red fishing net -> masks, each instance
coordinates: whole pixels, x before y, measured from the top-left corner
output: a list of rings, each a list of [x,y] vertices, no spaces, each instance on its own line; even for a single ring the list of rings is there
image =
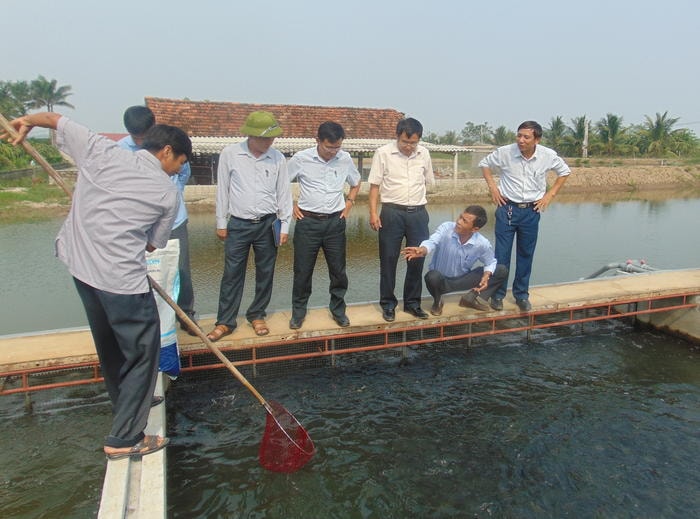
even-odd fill
[[[276,472],[293,472],[304,466],[313,456],[315,452],[315,447],[307,432],[290,412],[277,402],[267,401],[269,408],[267,414],[265,432],[259,448],[259,459],[262,466],[268,470]]]

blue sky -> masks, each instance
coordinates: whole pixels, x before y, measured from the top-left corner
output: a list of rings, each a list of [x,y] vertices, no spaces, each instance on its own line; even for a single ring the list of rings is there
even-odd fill
[[[393,108],[419,119],[428,132],[461,131],[466,121],[513,128],[524,119],[535,119],[547,127],[552,117],[562,115],[566,121],[585,114],[595,122],[609,112],[623,117],[624,124],[637,124],[658,112],[681,118],[678,127],[688,127],[700,136],[700,105],[697,92],[700,76],[698,35],[700,4],[694,0],[614,0],[517,2],[510,0],[472,2],[463,0],[314,2],[270,0],[263,2],[148,0],[107,3],[81,0],[3,2],[0,19],[4,50],[0,63],[0,80],[32,80],[40,74],[72,87],[70,101],[77,108],[59,110],[98,131],[122,132],[122,112],[129,105],[142,104],[145,96],[233,102]]]

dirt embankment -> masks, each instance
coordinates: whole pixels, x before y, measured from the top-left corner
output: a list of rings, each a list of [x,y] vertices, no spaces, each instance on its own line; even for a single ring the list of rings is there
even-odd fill
[[[559,194],[559,198],[568,199],[585,199],[591,201],[606,201],[612,198],[630,198],[631,196],[639,198],[657,198],[683,196],[700,196],[700,166],[596,166],[594,167],[572,167],[572,172]],[[478,176],[465,180],[441,179],[436,190],[429,197],[434,200],[463,199],[465,195],[472,197],[474,201],[491,199],[484,180]],[[552,185],[556,178],[554,172],[548,175],[548,184]]]

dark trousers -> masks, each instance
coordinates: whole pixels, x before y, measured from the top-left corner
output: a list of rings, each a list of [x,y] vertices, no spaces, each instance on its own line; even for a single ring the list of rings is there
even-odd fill
[[[302,320],[306,314],[308,300],[312,292],[312,278],[319,250],[323,250],[329,274],[329,288],[330,298],[329,309],[334,316],[341,317],[345,315],[346,305],[344,298],[348,287],[348,280],[346,270],[346,220],[337,216],[322,220],[307,216],[302,219],[296,221],[293,241],[294,245],[294,274],[292,300],[292,317]]]
[[[160,349],[160,322],[155,300],[152,292],[132,295],[116,294],[96,289],[74,278],[75,285],[85,308],[108,393],[112,403],[113,414],[112,427],[109,434],[105,439],[105,446],[120,448],[135,445],[143,438],[157,377]]]
[[[388,204],[383,204],[380,215],[382,227],[378,231],[380,266],[380,306],[385,309],[394,309],[397,305],[397,299],[395,295],[396,275],[398,261],[404,238],[406,247],[416,246],[429,237],[428,223],[430,218],[424,206],[414,211],[407,211]],[[421,303],[422,285],[422,272],[425,258],[418,258],[407,262],[407,269],[404,282],[403,298],[404,309],[419,307]]]
[[[191,274],[189,244],[187,221],[186,219],[181,225],[171,231],[170,239],[179,239],[179,256],[178,265],[180,284],[180,288],[177,303],[184,312],[193,320],[195,316],[194,305],[194,294]]]
[[[239,310],[243,293],[249,254],[251,247],[254,253],[255,271],[255,292],[253,300],[247,310],[246,317],[249,322],[266,317],[266,310],[271,298],[275,265],[277,254],[272,227],[275,215],[269,215],[256,222],[250,222],[231,217],[228,222],[225,244],[225,255],[224,270],[221,282],[216,325],[223,324],[233,329],[237,326],[236,320]]]
[[[495,255],[498,263],[504,265],[511,271],[510,267],[513,244],[516,241],[516,265],[513,282],[512,291],[513,296],[516,300],[529,298],[529,282],[538,235],[540,216],[532,207],[520,208],[510,203],[496,208],[495,241]],[[494,298],[503,299],[506,293],[507,283],[504,283],[494,294]]]
[[[440,302],[442,295],[453,292],[467,291],[479,285],[484,271],[483,267],[478,267],[461,276],[451,277],[447,277],[437,270],[431,270],[425,276],[426,286],[429,292],[433,297],[436,303]],[[493,274],[490,278],[486,289],[480,292],[481,297],[488,300],[498,288],[499,288],[507,281],[508,275],[508,269],[503,265],[498,264]]]

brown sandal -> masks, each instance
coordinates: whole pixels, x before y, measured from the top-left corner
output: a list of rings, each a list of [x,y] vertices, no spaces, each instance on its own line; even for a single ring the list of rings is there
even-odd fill
[[[264,336],[269,334],[269,330],[264,320],[262,319],[258,319],[250,322],[251,325],[254,329],[256,335],[260,336]]]
[[[117,448],[105,446],[104,451],[108,459],[113,460],[121,459],[129,457],[140,458],[145,455],[156,452],[166,447],[169,443],[169,438],[152,435],[144,437],[141,441],[131,447],[123,448]]]
[[[234,329],[232,329],[226,325],[219,324],[206,336],[210,341],[215,342],[223,337],[228,335],[232,333]]]

